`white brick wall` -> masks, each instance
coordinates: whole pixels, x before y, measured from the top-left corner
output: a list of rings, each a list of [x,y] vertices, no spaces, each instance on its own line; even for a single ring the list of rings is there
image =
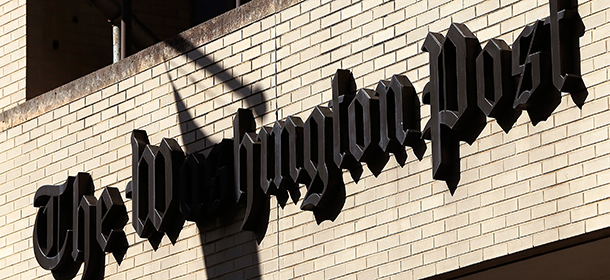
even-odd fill
[[[344,173],[348,198],[338,220],[317,225],[311,213],[302,211],[292,203],[272,209],[266,237],[257,247],[249,233],[239,231],[240,220],[206,226],[202,234],[193,222],[186,224],[175,246],[165,238],[156,253],[147,242],[136,235],[130,221],[125,228],[131,245],[120,267],[111,256],[106,258],[106,279],[202,279],[219,276],[251,277],[256,272],[264,279],[418,279],[610,226],[610,184],[608,122],[610,10],[604,0],[580,1],[579,11],[587,27],[581,42],[583,76],[590,93],[587,101],[580,111],[566,95],[552,117],[534,127],[524,113],[507,135],[492,119],[473,146],[461,145],[462,179],[453,197],[443,182],[432,180],[430,147],[421,163],[409,152],[407,166],[400,168],[392,158],[377,179],[366,168],[362,179],[357,185]],[[146,129],[152,144],[158,144],[164,136],[176,139],[187,152],[195,152],[232,136],[232,118],[237,108],[253,108],[258,127],[293,114],[306,119],[313,107],[331,100],[330,79],[338,68],[351,69],[359,87],[373,88],[379,80],[405,73],[420,93],[429,77],[428,56],[419,50],[428,31],[445,33],[451,21],[465,23],[483,43],[490,38],[499,38],[511,43],[526,24],[549,15],[547,1],[457,1],[307,0],[237,30],[108,87],[66,104],[0,132],[0,275],[0,279],[52,279],[50,273],[40,268],[32,253],[32,233],[36,210],[32,205],[34,193],[41,185],[62,183],[67,176],[82,171],[91,173],[99,195],[103,186],[119,187],[130,212],[132,201],[125,198],[124,189],[131,176],[130,132],[134,129]],[[0,40],[2,107],[6,109],[22,101],[15,92],[23,92],[25,51],[24,16],[25,3],[3,1],[0,26],[9,40]],[[428,106],[423,107],[424,124],[429,116]]]
[[[26,56],[26,9],[25,0],[11,0],[9,1],[0,1],[0,107],[2,111],[25,102]]]

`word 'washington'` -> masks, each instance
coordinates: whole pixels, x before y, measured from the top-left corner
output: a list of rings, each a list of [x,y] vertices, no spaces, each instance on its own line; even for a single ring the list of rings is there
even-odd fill
[[[127,188],[127,197],[133,199],[132,224],[139,236],[147,239],[156,251],[164,234],[175,244],[185,220],[200,222],[220,215],[238,204],[245,204],[246,210],[241,228],[255,233],[259,242],[264,237],[269,220],[270,196],[275,196],[281,207],[285,206],[289,198],[296,204],[300,199],[299,184],[305,184],[307,191],[300,206],[302,210],[312,211],[318,224],[325,220],[334,221],[344,206],[346,195],[342,169],[347,169],[356,183],[363,173],[362,162],[378,177],[392,154],[402,167],[407,159],[405,147],[410,146],[420,161],[426,150],[424,139],[431,141],[433,178],[445,181],[451,193],[455,193],[460,177],[459,142],[464,141],[472,145],[487,124],[486,117],[493,117],[507,134],[524,109],[534,125],[548,118],[561,102],[561,92],[568,92],[578,107],[582,107],[588,93],[581,77],[579,39],[585,32],[574,0],[550,0],[550,17],[526,27],[514,42],[512,51],[503,40],[492,39],[482,49],[479,41],[464,24],[451,24],[446,36],[436,33],[429,33],[423,44],[422,50],[429,53],[430,79],[423,90],[423,103],[430,105],[430,120],[421,130],[420,101],[409,79],[401,75],[380,81],[375,90],[357,89],[353,75],[348,70],[338,70],[332,80],[332,100],[329,107],[317,106],[306,120],[292,116],[257,131],[251,110],[239,109],[233,123],[234,139],[226,139],[215,145],[207,155],[197,153],[186,155],[174,139],[163,139],[159,146],[150,145],[146,131],[134,130],[132,134],[132,179]],[[84,261],[83,279],[102,279],[104,274],[104,252],[112,252],[119,264],[129,246],[123,228],[128,220],[126,209],[117,188],[105,188],[99,200],[93,196],[94,189],[91,177],[85,173],[80,173],[59,186],[43,186],[36,192],[34,206],[39,207],[34,228],[34,247],[36,259],[43,268],[50,270],[57,279],[72,279]]]

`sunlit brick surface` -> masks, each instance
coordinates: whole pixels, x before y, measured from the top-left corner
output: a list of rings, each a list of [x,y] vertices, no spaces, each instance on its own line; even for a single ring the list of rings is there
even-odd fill
[[[401,168],[392,157],[378,178],[366,170],[357,184],[344,172],[348,200],[337,220],[317,225],[312,214],[291,203],[281,210],[273,197],[268,232],[260,246],[253,241],[251,233],[238,230],[242,220],[212,221],[200,229],[188,221],[174,246],[165,237],[157,251],[136,235],[130,221],[125,229],[131,246],[120,266],[107,254],[106,279],[203,279],[221,277],[281,279],[419,279],[610,226],[610,149],[609,130],[610,9],[606,0],[579,1],[579,11],[587,29],[580,40],[582,73],[590,94],[581,111],[567,95],[550,118],[534,127],[524,112],[508,135],[491,119],[474,145],[461,144],[461,181],[453,197],[443,181],[432,180],[430,146],[420,163],[409,148],[407,165]],[[306,0],[148,69],[117,83],[8,128],[0,134],[0,279],[52,279],[51,273],[39,267],[32,250],[32,232],[37,209],[33,207],[34,192],[42,185],[63,183],[67,176],[86,171],[92,175],[99,196],[103,186],[119,187],[129,212],[132,206],[124,191],[131,176],[130,132],[134,129],[147,130],[151,144],[158,144],[164,136],[176,139],[188,153],[204,150],[224,138],[232,138],[232,120],[237,108],[252,108],[259,128],[294,114],[305,119],[316,105],[326,105],[331,98],[331,78],[338,68],[351,69],[359,87],[373,88],[378,81],[399,73],[408,76],[420,95],[429,78],[428,55],[420,50],[427,32],[445,33],[451,22],[464,22],[483,44],[492,37],[512,43],[525,25],[549,15],[548,1],[515,0],[461,1]],[[24,101],[15,94],[24,91],[24,32],[25,1],[1,1],[0,39],[0,107],[8,108]],[[430,108],[422,106],[422,125],[428,120]]]

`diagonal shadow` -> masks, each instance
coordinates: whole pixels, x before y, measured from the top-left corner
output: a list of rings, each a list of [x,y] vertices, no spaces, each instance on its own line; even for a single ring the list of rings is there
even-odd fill
[[[262,102],[262,92],[263,89],[254,83],[250,84],[244,85],[241,77],[236,77],[231,73],[231,69],[225,69],[220,63],[215,61],[208,55],[204,53],[195,46],[188,40],[183,37],[183,34],[179,34],[174,37],[167,41],[166,40],[167,45],[179,52],[183,53],[182,55],[188,56],[196,58],[195,62],[199,68],[196,69],[202,69],[212,75],[220,82],[229,87],[230,90],[241,98],[243,98],[245,108],[249,108],[253,110],[255,116],[259,116],[267,112],[268,108],[266,103]],[[257,103],[247,98],[257,95],[261,95],[261,97]]]
[[[258,256],[258,249],[255,235],[248,231],[241,231],[241,223],[246,209],[241,205],[225,212],[222,216],[197,222],[203,254],[206,273],[208,279],[226,278],[231,279],[259,279],[261,274],[260,263]],[[220,64],[215,62],[208,56],[196,50],[195,56],[200,58],[196,60],[197,65],[224,83],[236,94],[243,98],[245,107],[253,108],[257,116],[267,111],[266,103],[257,104],[246,98],[257,94],[261,95],[260,89],[255,85],[243,85],[240,78],[233,77],[230,72],[223,68]],[[205,133],[195,122],[185,103],[170,76],[170,81],[176,105],[182,140],[188,153],[201,153],[216,143],[211,143]],[[176,50],[184,49],[184,44],[191,44],[179,35],[171,40],[178,40],[178,45],[183,44]],[[195,46],[189,46],[185,49],[195,49]],[[198,93],[201,98],[203,103],[203,93]],[[171,46],[177,46],[175,41]],[[187,55],[185,51],[182,55]]]

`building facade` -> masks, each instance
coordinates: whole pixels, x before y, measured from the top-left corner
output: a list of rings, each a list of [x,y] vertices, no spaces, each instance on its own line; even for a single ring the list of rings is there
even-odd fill
[[[35,39],[55,41],[28,28],[31,1],[9,0],[0,2],[0,130],[0,279],[53,279],[52,272],[41,267],[34,250],[44,242],[45,252],[58,251],[66,234],[35,241],[37,217],[48,204],[34,203],[44,185],[60,185],[83,171],[91,175],[96,200],[104,197],[107,186],[118,190],[129,218],[123,229],[128,245],[123,257],[105,253],[103,271],[105,279],[450,279],[513,279],[517,278],[570,279],[608,278],[610,219],[610,72],[610,8],[605,0],[580,0],[574,4],[585,27],[581,37],[569,32],[579,45],[563,58],[577,62],[581,69],[570,68],[564,73],[581,74],[588,94],[560,93],[554,98],[544,96],[533,105],[523,103],[521,114],[499,125],[498,120],[508,112],[486,118],[477,135],[443,138],[457,146],[459,171],[444,175],[437,158],[447,151],[432,145],[441,136],[426,136],[427,122],[435,123],[435,86],[452,85],[438,77],[448,77],[445,60],[431,65],[431,32],[451,38],[450,31],[468,38],[469,48],[451,45],[459,62],[461,52],[478,48],[477,55],[493,39],[503,40],[513,50],[522,49],[517,69],[533,66],[535,48],[553,48],[553,19],[574,17],[574,12],[554,13],[550,3],[571,1],[493,0],[303,0],[254,0],[117,62],[32,98],[28,93],[28,79],[38,79],[62,67],[60,63],[46,69],[29,55],[41,47]],[[372,160],[362,166],[362,175],[356,167],[344,167],[339,176],[345,191],[340,213],[319,221],[313,211],[301,210],[309,188],[301,183],[287,200],[271,194],[265,232],[243,230],[244,218],[252,211],[244,201],[200,220],[184,222],[172,238],[169,230],[143,239],[134,225],[135,166],[139,163],[132,150],[134,130],[146,131],[150,145],[161,145],[165,138],[175,140],[185,156],[200,153],[208,159],[224,139],[237,140],[235,119],[239,108],[251,109],[257,132],[294,116],[306,122],[318,106],[337,108],[337,69],[349,70],[358,89],[378,90],[380,82],[401,74],[409,80],[417,96],[421,130],[427,149],[407,147],[404,165],[393,154],[376,169]],[[554,59],[552,52],[532,72],[556,76],[553,67],[565,62]],[[79,201],[65,214],[56,214],[58,228],[63,223],[78,236],[71,224]],[[456,86],[476,78],[472,71],[455,71]],[[524,36],[536,24],[541,37]],[[224,184],[230,193],[247,189]],[[362,126],[361,109],[352,123]],[[470,117],[462,129],[478,124]],[[86,261],[77,273],[79,279],[86,270]],[[476,43],[463,31],[467,29],[478,39]],[[238,158],[230,166],[243,171],[240,167]],[[528,81],[511,81],[519,88]],[[228,176],[241,185],[241,177]],[[533,84],[542,79],[532,74]],[[542,94],[559,90],[544,88]],[[54,228],[48,219],[43,226]],[[436,99],[446,107],[449,101]],[[37,72],[27,72],[32,64]]]

